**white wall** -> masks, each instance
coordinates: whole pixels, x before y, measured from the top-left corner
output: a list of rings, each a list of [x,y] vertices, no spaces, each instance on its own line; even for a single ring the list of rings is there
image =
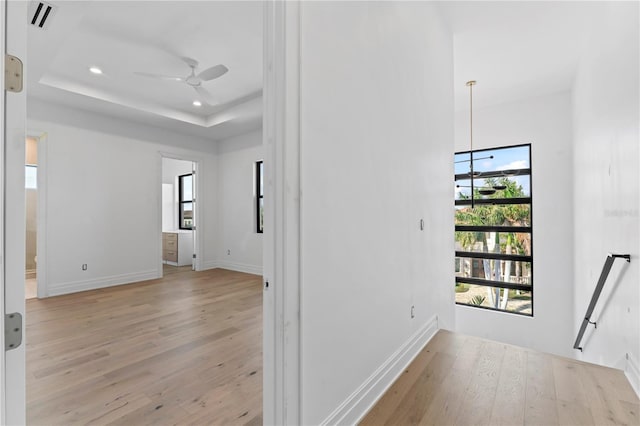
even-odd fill
[[[177,181],[178,176],[192,173],[192,162],[190,161],[178,160],[170,158],[163,158],[162,163],[162,183],[175,185]]]
[[[366,408],[357,399],[371,402],[403,368],[393,364],[404,352],[413,355],[431,334],[419,338],[419,333],[438,327],[433,319],[437,314],[440,327],[454,328],[453,295],[453,142],[452,39],[434,3],[302,2],[301,7],[301,231],[301,302],[302,424],[350,423]],[[424,233],[418,228],[421,217],[427,224]],[[416,317],[409,316],[414,304]],[[418,341],[415,347],[402,346]]]
[[[262,274],[263,235],[256,232],[255,183],[255,162],[263,159],[262,131],[255,131],[219,142],[218,150],[219,156],[219,173],[218,177],[220,200],[219,204],[220,214],[220,236],[217,267],[257,274]]]
[[[573,248],[573,207],[571,193],[573,186],[572,159],[571,100],[569,92],[529,99],[523,101],[474,110],[474,149],[488,148],[531,143],[532,167],[533,284],[534,288],[533,318],[463,306],[456,306],[456,331],[566,356],[573,356],[573,292],[572,288],[573,278],[572,264]],[[456,152],[469,150],[469,109],[456,113]],[[474,89],[474,98],[482,96],[482,87],[480,82]]]
[[[592,26],[593,34],[579,68],[574,88],[573,105],[574,146],[575,274],[575,311],[573,317],[574,330],[576,334],[587,307],[608,252],[632,254],[631,264],[616,259],[593,317],[598,322],[597,331],[590,326],[583,344],[585,352],[579,356],[588,361],[624,369],[636,390],[640,395],[640,241],[639,214],[640,209],[639,92],[639,7],[637,2],[605,4],[597,23]]]
[[[46,149],[40,152],[39,162],[46,164],[47,215],[46,220],[46,275],[48,296],[153,278],[160,276],[161,242],[161,152],[197,159],[201,162],[201,203],[206,214],[201,219],[202,251],[200,255],[205,264],[216,257],[216,245],[217,213],[216,208],[217,164],[215,143],[90,113],[30,100],[28,111],[28,129],[47,133]],[[88,263],[88,271],[82,271],[80,266]]]

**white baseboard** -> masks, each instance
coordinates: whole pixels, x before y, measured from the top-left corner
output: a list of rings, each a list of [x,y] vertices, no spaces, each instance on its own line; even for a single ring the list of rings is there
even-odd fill
[[[640,399],[640,369],[633,356],[630,353],[626,363],[625,374],[635,392]]]
[[[262,275],[262,266],[252,265],[240,263],[228,262],[222,261],[218,261],[216,267],[235,271],[258,275]]]
[[[352,425],[358,423],[391,386],[437,332],[438,328],[438,319],[435,315],[419,330],[415,333],[393,354],[353,393],[320,424],[324,425]]]
[[[205,270],[218,268],[218,262],[215,260],[210,260],[206,261],[203,261],[201,265],[201,270]]]
[[[119,285],[160,278],[156,270],[116,275],[106,277],[56,284],[49,284],[47,287],[47,296],[55,296],[103,288]]]

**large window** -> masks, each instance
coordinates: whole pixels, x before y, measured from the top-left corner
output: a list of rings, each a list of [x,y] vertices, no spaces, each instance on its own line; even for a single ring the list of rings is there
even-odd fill
[[[179,229],[187,229],[189,230],[193,228],[193,174],[179,175],[179,201],[178,205],[179,213]]]
[[[263,233],[264,204],[264,191],[263,168],[263,161],[259,161],[255,163],[255,177],[256,181],[255,185],[256,189],[256,229],[257,233]]]
[[[508,147],[455,153],[455,291],[457,304],[533,316],[533,283],[531,162],[530,145],[520,145]]]

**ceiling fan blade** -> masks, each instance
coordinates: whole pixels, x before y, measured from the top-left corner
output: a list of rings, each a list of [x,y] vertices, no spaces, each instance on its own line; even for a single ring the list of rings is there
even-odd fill
[[[220,63],[219,65],[213,66],[204,70],[198,74],[199,78],[204,81],[209,81],[217,78],[223,75],[228,72],[228,68]]]
[[[142,76],[147,77],[158,79],[174,81],[184,81],[184,77],[173,76],[169,76],[151,73],[143,72],[134,72],[134,74]]]
[[[199,62],[196,60],[195,59],[184,56],[180,58],[190,67],[195,68],[198,66]]]
[[[213,97],[210,92],[201,86],[195,86],[194,88],[203,101],[209,105],[217,105],[218,103]]]

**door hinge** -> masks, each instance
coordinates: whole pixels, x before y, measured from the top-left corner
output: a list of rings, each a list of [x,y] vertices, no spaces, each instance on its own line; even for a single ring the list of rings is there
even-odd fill
[[[19,313],[11,313],[5,315],[5,351],[13,350],[17,348],[21,345],[22,341],[22,315]]]
[[[196,257],[197,257],[195,253],[192,255],[193,260],[194,259],[196,259]]]
[[[194,231],[196,230],[196,226],[192,226],[191,230]]]
[[[23,88],[23,65],[22,61],[18,58],[11,55],[5,54],[5,90],[12,92],[21,92]]]

